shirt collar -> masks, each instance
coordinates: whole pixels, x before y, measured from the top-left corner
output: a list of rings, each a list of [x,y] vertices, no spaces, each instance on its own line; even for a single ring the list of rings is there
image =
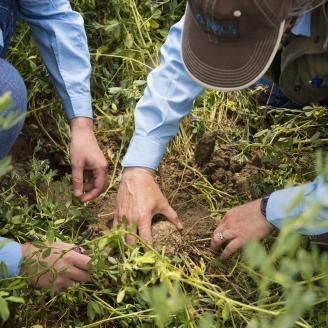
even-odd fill
[[[309,12],[299,17],[298,17],[291,31],[294,35],[300,35],[308,37],[312,36],[311,35],[311,12]]]

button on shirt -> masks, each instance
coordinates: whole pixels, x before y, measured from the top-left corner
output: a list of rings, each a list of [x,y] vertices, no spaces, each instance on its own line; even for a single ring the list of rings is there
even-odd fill
[[[166,41],[161,50],[161,65],[149,74],[147,87],[135,110],[135,131],[126,154],[122,162],[123,167],[139,166],[156,169],[162,158],[169,141],[177,134],[181,119],[191,111],[194,99],[205,89],[192,79],[184,68],[181,57],[181,39],[184,17],[183,19],[171,28]],[[304,186],[293,187],[274,192],[269,199],[267,209],[267,220],[280,229],[285,221],[296,216],[304,211],[314,201],[328,200],[328,191],[324,184],[322,178],[318,177],[315,181]],[[303,234],[314,235],[328,232],[328,201],[327,206],[321,213],[315,225],[303,226],[297,230]],[[298,18],[292,29],[292,34],[311,36],[311,12]],[[291,202],[299,196],[304,199],[291,210],[288,209]]]
[[[90,88],[90,79],[91,67],[84,24],[82,17],[77,12],[73,11],[68,0],[18,0],[19,12],[19,16],[31,27],[32,33],[47,69],[51,78],[52,83],[62,102],[67,118],[71,119],[75,117],[87,117],[92,118],[92,112]],[[20,273],[20,262],[22,257],[20,244],[13,241],[3,242],[7,240],[0,237],[0,262],[4,263],[10,276]],[[0,47],[3,47],[3,31],[0,30]]]

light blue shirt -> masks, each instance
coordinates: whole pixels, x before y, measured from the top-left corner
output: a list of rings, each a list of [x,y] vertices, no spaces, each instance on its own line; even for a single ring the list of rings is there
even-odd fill
[[[92,118],[92,112],[90,86],[90,79],[91,67],[84,24],[82,17],[77,12],[73,11],[68,0],[18,0],[19,8],[19,15],[23,20],[29,24],[41,55],[49,73],[53,84],[62,102],[66,115],[70,119],[77,117],[88,117]],[[11,241],[0,248],[0,261],[6,265],[9,275],[14,275],[20,273],[21,251],[20,243]],[[0,30],[0,46],[3,47],[3,31]]]
[[[62,102],[66,115],[69,120],[75,117],[87,117],[92,118],[92,112],[90,84],[91,65],[83,19],[80,14],[72,10],[69,0],[18,0],[18,10],[19,17],[25,21],[30,27],[40,53],[49,73],[53,85]],[[3,44],[2,32],[0,28],[0,48]]]
[[[161,64],[149,74],[147,87],[135,110],[135,131],[126,154],[122,162],[123,167],[145,167],[153,169],[157,168],[163,156],[169,141],[177,134],[181,119],[191,111],[194,99],[205,89],[189,76],[182,63],[181,54],[181,37],[184,17],[183,19],[172,27],[165,43],[161,49]],[[322,211],[319,220],[321,226],[305,226],[298,231],[307,235],[321,234],[328,231],[328,202],[323,203],[322,199],[328,199],[328,191],[320,177],[313,182],[304,186],[293,187],[274,192],[268,201],[267,218],[276,227],[281,228],[285,220],[292,218],[303,212],[313,200],[320,201],[322,205],[327,203],[327,207]],[[298,18],[292,30],[293,34],[311,36],[311,14],[308,13]],[[291,200],[301,193],[304,199],[296,205],[291,211],[287,210]],[[326,222],[323,227],[322,220]]]

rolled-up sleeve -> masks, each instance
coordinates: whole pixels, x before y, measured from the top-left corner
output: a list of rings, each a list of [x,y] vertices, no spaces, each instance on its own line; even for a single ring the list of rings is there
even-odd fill
[[[281,229],[287,221],[293,220],[311,208],[312,206],[317,204],[321,209],[320,214],[315,216],[311,221],[306,223],[298,228],[297,231],[306,235],[319,235],[324,233],[328,233],[328,186],[324,181],[323,177],[319,176],[312,182],[304,185],[292,187],[277,191],[271,194],[267,206],[267,218],[269,222],[278,228]]]
[[[139,166],[153,169],[157,168],[164,154],[167,145],[173,136],[177,134],[181,119],[191,111],[194,99],[203,91],[203,87],[193,80],[184,68],[181,57],[181,34],[183,23],[183,19],[171,27],[167,40],[161,49],[161,61],[160,66],[151,72],[148,77],[147,84],[143,97],[139,101],[135,110],[135,131],[127,152],[122,162],[123,167]]]
[[[0,260],[1,266],[5,265],[6,270],[8,274],[8,276],[12,276],[17,275],[20,273],[20,265],[22,258],[22,253],[20,244],[14,241],[0,237]],[[6,275],[0,270],[0,278],[2,278]]]
[[[92,117],[92,110],[90,88],[90,81],[91,65],[83,19],[79,13],[73,11],[68,0],[19,0],[19,16],[30,25],[33,35],[57,93],[61,99],[66,115],[70,119],[77,117]]]

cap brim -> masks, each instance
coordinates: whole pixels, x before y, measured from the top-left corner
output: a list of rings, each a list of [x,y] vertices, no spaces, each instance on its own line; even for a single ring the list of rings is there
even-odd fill
[[[222,91],[232,91],[244,89],[252,85],[260,79],[268,70],[279,48],[284,31],[285,22],[282,22],[279,28],[262,31],[254,30],[254,34],[247,36],[243,35],[238,39],[229,39],[221,40],[216,42],[210,41],[209,33],[201,28],[195,20],[188,4],[187,6],[182,36],[182,57],[184,65],[192,78],[204,86]]]

